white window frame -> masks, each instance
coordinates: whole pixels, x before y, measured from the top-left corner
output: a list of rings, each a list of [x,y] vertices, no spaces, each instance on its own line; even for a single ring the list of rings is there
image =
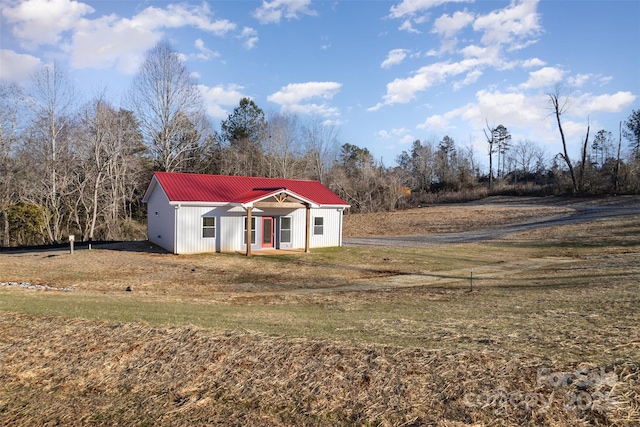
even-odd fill
[[[280,217],[280,243],[283,244],[288,244],[292,243],[293,237],[293,218],[290,216],[286,216],[284,217]],[[288,230],[289,232],[289,240],[287,241],[283,241],[282,238],[282,231],[284,230]],[[282,222],[285,218],[289,220],[289,227],[290,228],[286,229],[282,227]]]
[[[324,217],[314,217],[313,231],[313,235],[323,235],[324,233]],[[320,224],[318,224],[318,220],[320,220]]]
[[[256,243],[257,234],[256,231],[256,217],[252,216],[251,221],[251,245],[257,244]],[[247,236],[247,216],[243,216],[243,244],[246,245],[247,243],[246,234]]]
[[[215,217],[202,217],[202,238],[205,239],[216,238],[216,232],[217,234],[216,228],[217,222]],[[213,235],[211,236],[206,236],[204,232],[208,230],[213,230]],[[206,220],[213,220],[213,225],[208,225],[206,224]]]

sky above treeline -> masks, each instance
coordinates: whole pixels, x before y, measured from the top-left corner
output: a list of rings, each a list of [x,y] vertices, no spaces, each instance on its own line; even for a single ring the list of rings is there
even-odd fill
[[[308,0],[236,1],[144,1],[0,0],[0,79],[25,84],[36,69],[55,60],[87,100],[104,91],[115,105],[120,105],[146,52],[161,40],[167,40],[184,58],[185,65],[197,80],[212,122],[217,129],[244,97],[252,98],[265,112],[294,112],[302,123],[314,118],[339,128],[340,142],[364,147],[390,167],[401,152],[410,150],[413,140],[440,141],[446,134],[454,139],[458,147],[473,147],[480,162],[488,163],[485,126],[505,125],[515,141],[528,139],[540,145],[551,157],[562,150],[557,125],[550,113],[547,94],[559,84],[571,100],[562,119],[571,153],[576,154],[590,124],[592,136],[600,129],[610,130],[617,142],[619,123],[640,107],[640,1],[634,0],[518,0],[508,1],[468,0],[381,0],[315,1]]]

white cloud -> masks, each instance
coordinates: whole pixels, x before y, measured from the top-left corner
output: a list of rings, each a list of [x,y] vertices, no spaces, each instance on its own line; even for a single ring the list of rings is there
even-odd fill
[[[402,79],[398,78],[387,84],[387,93],[383,98],[383,102],[369,108],[369,112],[378,110],[385,105],[391,105],[401,103],[407,103],[413,100],[418,92],[424,91],[433,85],[442,81],[448,77],[458,75],[469,71],[482,64],[480,60],[474,58],[472,59],[466,59],[459,62],[444,62],[436,63],[423,67],[416,72],[414,76]]]
[[[474,20],[474,15],[466,11],[458,11],[451,15],[443,15],[435,20],[432,32],[436,33],[444,37],[449,38],[455,36],[455,34],[468,25]]]
[[[406,31],[410,33],[419,34],[420,34],[420,31],[414,28],[412,24],[411,20],[408,19],[403,22],[399,28],[399,30]]]
[[[28,81],[31,76],[42,64],[40,59],[27,54],[20,54],[10,50],[4,49],[0,49],[0,64],[3,64],[0,68],[0,80],[19,83]]]
[[[207,4],[203,2],[200,6],[184,4],[170,4],[164,9],[158,8],[151,6],[145,9],[132,19],[134,25],[150,30],[161,28],[177,28],[189,26],[211,33],[217,36],[223,36],[236,28],[236,24],[232,23],[226,19],[216,20],[210,20],[212,14]]]
[[[299,103],[306,100],[318,97],[325,99],[330,99],[336,94],[342,85],[336,82],[308,82],[306,83],[293,83],[281,88],[281,90],[269,96],[268,100],[276,103],[280,105],[290,105]]]
[[[479,31],[483,33],[481,40],[483,44],[488,45],[498,44],[503,45],[508,45],[510,49],[519,49],[535,41],[526,38],[537,36],[542,30],[539,21],[539,16],[537,12],[537,7],[539,0],[523,0],[519,2],[513,1],[508,7],[494,11],[486,15],[478,17],[473,24],[474,30]]]
[[[484,124],[486,120],[502,123],[507,127],[515,125],[520,126],[538,124],[544,120],[548,113],[545,109],[546,101],[538,97],[530,97],[522,92],[508,92],[479,90],[476,94],[477,103],[474,107],[465,109],[463,117],[474,120],[475,124]]]
[[[401,63],[408,55],[409,51],[405,49],[392,49],[388,54],[387,58],[382,62],[381,67],[384,68],[389,68],[393,66]]]
[[[437,84],[443,83],[464,73],[464,79],[453,82],[452,86],[454,90],[476,83],[485,68],[490,67],[500,71],[512,69],[520,65],[529,67],[545,65],[537,58],[523,62],[511,59],[503,54],[507,51],[520,49],[529,44],[537,42],[536,38],[542,31],[537,10],[539,0],[513,0],[508,6],[480,16],[465,10],[442,15],[434,21],[432,32],[444,37],[438,54],[453,52],[458,42],[455,35],[470,24],[480,40],[469,39],[469,44],[456,52],[465,58],[460,61],[454,62],[450,60],[427,65],[415,71],[412,76],[405,78],[397,78],[387,84],[387,89],[382,101],[368,109],[374,112],[386,105],[411,102],[421,92]],[[390,17],[403,19],[407,28],[413,28],[413,24],[425,19],[425,12],[434,7],[448,2],[444,0],[405,0],[391,7]],[[535,87],[552,80],[553,76],[545,74],[551,68],[531,74],[527,87]],[[432,50],[427,55],[434,55],[438,53]]]
[[[310,101],[316,99],[329,100],[339,91],[342,85],[336,82],[307,82],[305,83],[296,83],[290,84],[284,87],[279,91],[268,96],[267,100],[278,104],[285,110],[294,113],[309,115],[328,116],[334,116],[339,114],[339,109],[329,106],[323,102],[318,104]]]
[[[417,128],[420,129],[438,130],[439,131],[446,129],[449,125],[449,120],[442,115],[437,114],[427,118],[423,123],[418,125]]]
[[[135,20],[121,19],[114,15],[109,15],[96,20],[82,20],[77,27],[73,40],[73,48],[71,54],[71,65],[75,68],[108,68],[114,66],[121,72],[130,73],[135,73],[143,59],[144,53],[162,38],[162,34],[153,30],[136,24]]]
[[[390,17],[395,18],[400,18],[417,14],[446,3],[453,2],[470,2],[473,0],[402,0],[399,4],[395,5],[390,8]]]
[[[241,92],[244,88],[241,86],[232,84],[227,86],[219,85],[214,87],[210,87],[203,85],[199,85],[198,87],[203,96],[208,114],[212,117],[219,120],[224,120],[228,118],[229,112],[224,108],[226,107],[235,108],[242,98],[247,97]]]
[[[410,131],[408,129],[404,128],[393,128],[391,131],[392,134],[397,136],[401,136],[406,134]]]
[[[22,46],[28,48],[35,48],[40,45],[54,45],[60,41],[61,33],[74,28],[79,20],[85,15],[93,13],[94,9],[86,4],[71,0],[26,0],[15,5],[14,7],[3,5],[2,14],[9,24],[14,24],[12,31],[15,37],[19,39]]]
[[[114,66],[121,72],[135,73],[143,59],[145,52],[155,45],[163,36],[162,30],[166,28],[175,28],[190,26],[222,37],[235,29],[236,25],[226,20],[213,20],[206,2],[200,6],[181,5],[169,5],[164,9],[149,7],[131,18],[121,18],[115,15],[104,16],[94,20],[82,19],[77,23],[71,55],[71,65],[76,68],[106,68]],[[200,58],[204,59],[218,56],[217,52],[206,49],[201,41],[195,45],[200,51]]]
[[[389,15],[390,18],[399,19],[404,19],[398,30],[406,31],[412,33],[420,33],[420,31],[414,27],[414,24],[422,24],[428,20],[428,15],[426,12],[430,9],[446,3],[463,2],[471,2],[474,0],[403,0],[398,4],[391,7]]]
[[[212,50],[206,47],[204,41],[201,39],[197,39],[194,44],[195,48],[200,52],[192,56],[197,59],[207,61],[211,59],[216,57],[220,57],[220,53]]]
[[[399,143],[402,145],[410,144],[414,142],[417,138],[410,134],[407,134],[400,139]]]
[[[630,92],[626,91],[620,91],[614,94],[605,94],[593,97],[586,104],[584,108],[588,113],[607,112],[619,112],[630,106],[638,97]]]
[[[402,145],[414,142],[417,138],[414,137],[408,129],[404,128],[394,128],[389,131],[385,130],[380,130],[374,134],[379,138],[385,140],[393,140],[397,141],[401,145]]]
[[[583,142],[586,133],[587,127],[587,122],[579,122],[569,119],[564,119],[562,122],[562,126],[565,137],[568,141],[568,145],[569,144],[577,142],[575,138],[581,138]],[[560,136],[557,136],[557,140],[560,141]],[[560,146],[557,147],[560,149]]]
[[[541,69],[529,73],[529,79],[524,83],[520,87],[529,89],[533,88],[548,87],[552,86],[556,83],[562,81],[565,72],[559,68],[553,67],[545,67]]]
[[[578,74],[575,76],[570,76],[567,80],[570,86],[580,87],[582,86],[594,77],[593,76],[592,74]]]
[[[311,0],[275,0],[269,1],[263,0],[262,5],[258,8],[254,10],[253,15],[261,24],[279,23],[284,16],[287,19],[299,19],[299,15],[308,15],[315,16],[317,13],[309,7],[311,4]]]
[[[375,134],[379,137],[386,140],[391,139],[391,135],[388,131],[384,130],[380,130]]]
[[[250,50],[256,47],[256,45],[259,39],[257,31],[250,27],[244,27],[239,37],[244,40],[243,45],[245,49]]]
[[[613,77],[611,76],[603,76],[598,79],[598,80],[601,86],[603,86],[607,84],[613,80]]]
[[[471,84],[475,83],[483,73],[481,70],[477,69],[467,73],[466,77],[462,81],[454,82],[453,86],[454,90],[458,90],[462,88]]]
[[[533,58],[522,61],[521,65],[523,68],[527,68],[542,67],[546,65],[546,63],[540,59],[538,58]]]

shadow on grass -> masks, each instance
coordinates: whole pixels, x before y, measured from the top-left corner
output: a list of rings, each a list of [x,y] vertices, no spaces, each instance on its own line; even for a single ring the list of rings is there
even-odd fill
[[[142,253],[169,254],[166,250],[148,241],[96,241],[90,242],[87,241],[83,242],[74,242],[74,251],[83,250],[89,250],[91,244],[91,249],[99,249],[129,252]],[[59,244],[13,247],[0,247],[0,254],[22,254],[70,251],[70,243],[61,243]]]

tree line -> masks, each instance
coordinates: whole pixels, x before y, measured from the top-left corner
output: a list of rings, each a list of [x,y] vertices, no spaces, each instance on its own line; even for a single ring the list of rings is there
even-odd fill
[[[233,175],[312,179],[323,183],[352,205],[351,212],[372,212],[416,205],[432,199],[432,195],[471,193],[481,194],[525,188],[552,193],[638,193],[640,186],[640,110],[633,112],[620,128],[618,142],[607,130],[600,130],[590,139],[588,130],[579,161],[572,161],[566,152],[552,157],[530,140],[513,142],[505,125],[488,126],[485,132],[490,169],[483,172],[471,146],[462,147],[447,135],[439,141],[416,141],[397,158],[395,167],[387,167],[365,148],[340,141],[339,129],[315,117],[303,122],[297,115],[281,112],[266,113],[251,99],[243,98],[216,132],[206,113],[196,82],[169,43],[162,41],[148,52],[121,106],[114,105],[103,91],[82,102],[63,70],[54,63],[35,72],[28,87],[0,81],[0,243],[2,247],[61,243],[72,233],[82,240],[119,240],[145,237],[145,212],[141,199],[154,171],[188,172]],[[560,121],[565,106],[558,91],[550,95],[550,106],[557,119],[564,148],[566,144]],[[623,136],[629,148],[627,157],[621,155]]]

